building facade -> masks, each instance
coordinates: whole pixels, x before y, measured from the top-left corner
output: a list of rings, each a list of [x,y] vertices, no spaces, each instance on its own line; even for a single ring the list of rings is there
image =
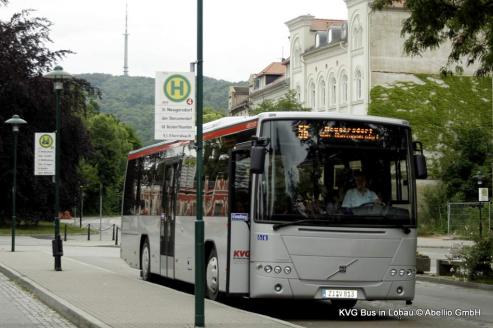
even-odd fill
[[[401,35],[402,23],[410,14],[400,2],[385,10],[375,11],[370,7],[372,0],[345,0],[348,10],[348,20],[318,19],[311,15],[302,15],[285,23],[289,31],[290,47],[290,56],[287,66],[284,93],[289,89],[296,90],[299,103],[313,111],[328,111],[363,115],[367,114],[371,89],[378,85],[390,85],[398,81],[420,82],[414,74],[438,74],[440,70],[447,62],[451,44],[445,44],[436,50],[423,52],[422,56],[411,57],[404,53],[404,39]],[[464,67],[464,75],[473,75],[476,66]],[[272,91],[274,97],[279,97],[281,88]],[[265,89],[262,97],[269,98],[270,89]],[[252,109],[256,103],[251,102]]]

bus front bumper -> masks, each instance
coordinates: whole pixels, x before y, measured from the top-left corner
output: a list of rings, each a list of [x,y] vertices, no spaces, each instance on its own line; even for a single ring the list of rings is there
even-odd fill
[[[294,279],[264,276],[260,274],[250,280],[250,297],[255,298],[286,298],[319,299],[352,298],[360,300],[413,300],[415,293],[415,279],[372,282],[325,281],[309,281]]]

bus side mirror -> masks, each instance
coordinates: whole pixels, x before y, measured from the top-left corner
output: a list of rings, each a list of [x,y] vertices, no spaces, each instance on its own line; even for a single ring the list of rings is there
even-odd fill
[[[424,155],[423,154],[423,150],[422,143],[420,142],[413,142],[413,151],[415,152],[413,156],[415,169],[416,179],[425,179],[428,177],[426,159]]]
[[[251,147],[251,161],[250,172],[256,174],[262,174],[264,173],[264,169],[265,159],[266,150],[264,146],[260,146],[256,145]]]
[[[254,137],[252,142],[251,153],[251,161],[250,172],[254,174],[263,174],[264,172],[265,160],[265,156],[267,152],[267,146],[269,142],[269,139],[263,138]]]

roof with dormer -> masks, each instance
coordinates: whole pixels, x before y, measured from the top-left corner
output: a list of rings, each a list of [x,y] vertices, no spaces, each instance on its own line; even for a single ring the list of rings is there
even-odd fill
[[[328,27],[336,26],[340,26],[348,21],[344,20],[326,19],[321,19],[315,18],[317,19],[313,19],[310,26],[310,30],[315,31],[326,31],[330,28]]]
[[[286,73],[286,65],[280,62],[273,62],[270,64],[259,73],[258,72],[257,77],[265,75],[285,75]]]

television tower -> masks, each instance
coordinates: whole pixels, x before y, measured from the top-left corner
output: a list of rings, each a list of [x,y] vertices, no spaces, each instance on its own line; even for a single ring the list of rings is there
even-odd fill
[[[128,30],[128,3],[126,3],[126,10],[125,25],[124,44],[124,61],[123,74],[124,76],[128,76]]]

